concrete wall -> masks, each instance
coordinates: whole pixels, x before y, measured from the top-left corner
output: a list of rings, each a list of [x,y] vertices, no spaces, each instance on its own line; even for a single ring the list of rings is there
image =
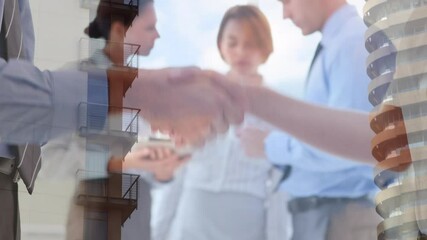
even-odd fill
[[[78,60],[78,47],[79,39],[85,36],[83,32],[84,28],[89,24],[89,10],[81,8],[80,0],[30,0],[32,10],[36,37],[35,60],[35,64],[42,69],[53,69],[61,67],[67,62]]]

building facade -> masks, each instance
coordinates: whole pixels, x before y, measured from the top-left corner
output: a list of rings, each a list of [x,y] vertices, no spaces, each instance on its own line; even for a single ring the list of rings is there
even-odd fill
[[[375,182],[381,190],[376,199],[377,211],[384,219],[378,226],[378,239],[424,239],[427,231],[427,66],[427,0],[367,0],[364,9],[364,20],[368,28],[365,37],[366,48],[370,54],[367,60],[367,73],[372,80],[369,89],[369,99],[374,107],[370,117],[370,124],[372,129],[376,134],[372,141],[372,154],[378,161],[375,171]]]

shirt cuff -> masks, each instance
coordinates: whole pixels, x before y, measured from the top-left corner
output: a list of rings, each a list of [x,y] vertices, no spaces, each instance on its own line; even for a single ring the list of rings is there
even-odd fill
[[[108,99],[108,78],[106,72],[101,70],[97,71],[89,71],[88,74],[87,102],[88,104],[87,111],[83,117],[87,117],[87,127],[91,130],[103,130],[108,114],[108,108],[109,104]]]
[[[71,72],[67,72],[51,72],[53,88],[52,101],[54,107],[52,128],[50,138],[56,137],[65,133],[75,132],[77,130],[78,116],[78,111],[79,105],[83,102],[87,102],[87,96],[88,80],[87,73],[77,71]]]
[[[290,164],[289,149],[290,136],[283,132],[275,131],[270,133],[264,141],[265,152],[268,160],[274,165],[279,166],[288,165]]]
[[[90,71],[92,72],[88,72],[88,93],[87,100],[89,103],[93,103],[100,104],[106,106],[108,106],[108,79],[107,75],[105,71]]]

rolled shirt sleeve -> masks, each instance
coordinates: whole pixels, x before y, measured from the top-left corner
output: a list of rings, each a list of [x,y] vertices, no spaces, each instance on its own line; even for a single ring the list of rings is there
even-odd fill
[[[351,109],[369,112],[372,108],[366,96],[368,85],[370,80],[365,71],[365,61],[367,54],[363,44],[364,32],[366,28],[353,6],[345,5],[330,17],[322,30],[322,42],[323,49],[314,63],[307,81],[304,99],[309,102],[323,105],[332,108]],[[274,132],[265,139],[265,146],[266,154],[270,161],[277,165],[290,165],[292,170],[288,178],[282,182],[280,187],[294,197],[318,196],[325,197],[358,197],[370,194],[377,191],[377,188],[372,180],[373,172],[372,166],[341,158],[315,148],[286,133]]]

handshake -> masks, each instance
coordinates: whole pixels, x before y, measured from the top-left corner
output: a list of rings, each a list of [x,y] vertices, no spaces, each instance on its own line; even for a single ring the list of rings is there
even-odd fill
[[[142,117],[150,123],[152,130],[168,134],[171,136],[177,145],[199,145],[203,144],[205,140],[217,134],[227,131],[229,125],[236,124],[240,124],[243,120],[245,111],[248,111],[248,99],[244,87],[220,74],[213,71],[202,70],[195,67],[188,67],[186,68],[170,68],[155,70],[139,70],[139,76],[132,82],[132,87],[127,90],[124,100],[125,107],[132,107],[141,109]]]

